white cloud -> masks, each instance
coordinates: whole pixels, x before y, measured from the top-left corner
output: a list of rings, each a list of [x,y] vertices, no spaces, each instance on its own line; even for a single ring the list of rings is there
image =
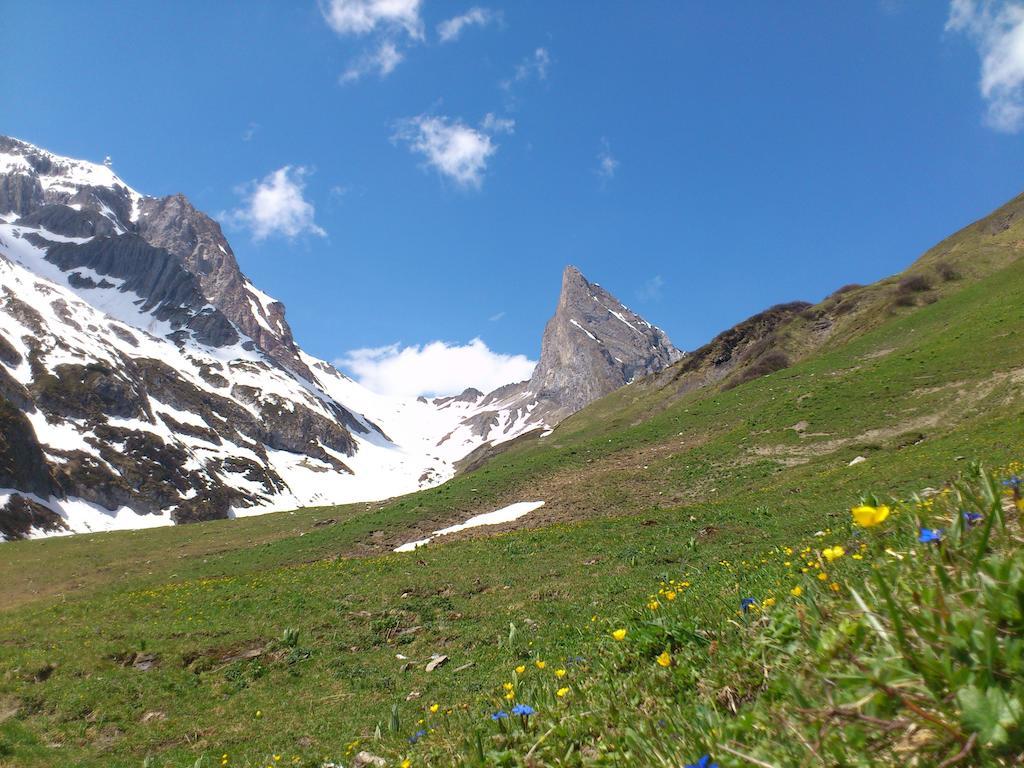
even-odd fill
[[[392,31],[403,30],[416,39],[423,38],[423,24],[420,14],[421,0],[321,0],[320,6],[322,14],[329,25],[339,35],[363,35],[380,30]]]
[[[1024,4],[997,0],[953,0],[945,30],[967,34],[977,47],[981,61],[980,92],[988,104],[987,121],[997,131],[1016,132],[1024,128]]]
[[[614,177],[620,162],[611,154],[609,142],[605,139],[602,139],[602,148],[598,154],[597,158],[598,162],[597,173],[604,178],[609,179]]]
[[[441,42],[446,43],[457,40],[465,28],[471,26],[486,26],[496,18],[497,14],[488,9],[479,7],[474,7],[465,13],[442,22],[437,27],[438,34]]]
[[[497,117],[494,113],[487,113],[481,123],[481,129],[486,132],[491,134],[504,133],[510,134],[514,132],[515,124],[514,119]]]
[[[375,72],[382,78],[390,74],[405,57],[392,40],[384,40],[375,51],[365,54],[353,62],[346,71],[339,76],[339,82],[346,84],[354,82],[371,73]]]
[[[475,129],[458,120],[440,116],[421,115],[401,122],[393,138],[407,143],[412,151],[423,156],[427,164],[454,181],[460,186],[477,188],[481,186],[488,159],[496,152],[498,146],[484,130]]]
[[[660,275],[656,275],[646,281],[643,285],[637,292],[638,297],[644,301],[660,301],[662,297],[665,281]]]
[[[310,171],[303,167],[285,166],[267,175],[262,181],[253,180],[235,190],[243,197],[243,205],[232,211],[220,214],[222,218],[230,224],[250,228],[254,240],[261,240],[277,233],[292,238],[304,233],[325,236],[326,232],[315,223],[315,207],[304,197],[305,177]]]
[[[486,393],[502,385],[528,379],[537,363],[523,355],[509,355],[493,352],[480,338],[475,338],[464,345],[436,341],[423,345],[403,346],[397,343],[383,347],[352,350],[335,362],[337,366],[350,372],[361,384],[378,393],[397,396],[442,395],[457,394],[469,387],[474,387]]]

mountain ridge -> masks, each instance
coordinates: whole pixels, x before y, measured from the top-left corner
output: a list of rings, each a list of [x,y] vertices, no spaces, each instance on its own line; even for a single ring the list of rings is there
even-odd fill
[[[220,225],[180,194],[157,198],[138,193],[106,166],[62,157],[16,139],[0,136],[0,268],[5,273],[0,322],[0,396],[20,414],[3,422],[10,435],[0,462],[0,529],[8,536],[146,526],[244,515],[305,505],[379,499],[417,490],[448,480],[467,453],[514,439],[528,430],[549,429],[582,403],[533,393],[528,382],[503,386],[486,395],[472,388],[456,396],[415,401],[372,394],[328,364],[304,353],[295,341],[282,304],[255,287],[243,274]],[[563,394],[587,383],[568,374],[559,381]],[[13,444],[34,460],[14,461]],[[607,302],[624,318],[628,311],[608,295]]]

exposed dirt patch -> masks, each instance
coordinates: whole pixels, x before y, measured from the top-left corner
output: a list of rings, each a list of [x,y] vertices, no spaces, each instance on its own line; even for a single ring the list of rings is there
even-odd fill
[[[437,530],[464,521],[470,517],[522,501],[545,500],[544,506],[513,522],[472,528],[442,537],[444,542],[468,539],[604,516],[628,515],[655,506],[674,506],[704,498],[707,489],[694,487],[683,493],[663,493],[658,473],[666,471],[663,462],[673,456],[700,446],[713,437],[710,433],[693,436],[678,436],[664,442],[621,451],[610,455],[587,460],[581,465],[564,468],[543,477],[531,477],[529,487],[510,492],[486,507],[452,508],[447,515],[422,519],[408,528],[392,530],[363,540],[348,554],[358,556],[379,555],[405,543],[430,537]],[[605,498],[594,491],[597,478],[605,487],[609,476],[616,478],[614,498]]]

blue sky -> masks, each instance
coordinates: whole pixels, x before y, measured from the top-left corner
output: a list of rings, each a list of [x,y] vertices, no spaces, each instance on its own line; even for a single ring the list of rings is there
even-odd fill
[[[746,316],[782,300],[818,300],[843,283],[871,281],[903,268],[928,246],[1019,193],[1024,186],[1021,85],[1024,80],[1024,6],[1017,2],[877,0],[854,3],[776,2],[451,2],[436,0],[296,0],[292,2],[50,2],[4,3],[6,66],[0,75],[1,131],[68,155],[98,160],[109,154],[119,176],[148,195],[181,192],[222,221],[243,269],[258,286],[285,302],[297,340],[319,358],[339,359],[360,348],[366,376],[408,347],[440,341],[429,360],[408,349],[400,377],[448,375],[439,390],[487,378],[487,368],[516,353],[535,360],[565,264],[573,263],[690,350]],[[476,339],[484,353],[446,358],[445,351]]]

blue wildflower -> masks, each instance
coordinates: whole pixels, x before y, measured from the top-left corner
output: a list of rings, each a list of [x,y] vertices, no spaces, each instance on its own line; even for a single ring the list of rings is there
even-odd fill
[[[518,704],[512,708],[512,714],[527,717],[535,714],[535,710],[531,706],[524,704]]]
[[[928,543],[941,542],[943,534],[943,529],[937,529],[921,528],[918,538],[918,541],[922,543]]]
[[[744,613],[748,612],[751,607],[755,605],[757,601],[751,597],[746,597],[741,599],[741,606]]]
[[[983,515],[979,513],[972,512],[966,511],[962,511],[962,516],[965,522],[969,525],[973,525],[979,523],[983,519]]]
[[[408,738],[408,742],[411,744],[416,744],[421,738],[427,734],[427,730],[421,729]]]
[[[1023,482],[1021,477],[1015,475],[1001,482],[1003,485],[1011,488],[1018,492],[1021,488]]]
[[[496,712],[491,715],[491,720],[498,721],[503,719],[507,719],[509,716],[507,712],[502,710]]]
[[[688,764],[684,768],[719,768],[718,763],[716,762],[711,762],[711,756],[705,753],[696,763]]]

